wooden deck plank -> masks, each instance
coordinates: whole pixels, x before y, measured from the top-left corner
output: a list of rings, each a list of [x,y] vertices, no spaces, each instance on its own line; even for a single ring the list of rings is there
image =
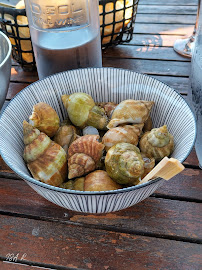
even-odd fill
[[[78,267],[86,269],[120,269],[120,265],[125,269],[147,269],[156,270],[159,266],[163,269],[172,269],[173,265],[178,269],[199,269],[201,261],[200,255],[201,253],[201,248],[198,244],[188,243],[163,239],[159,239],[151,237],[140,236],[124,233],[119,233],[110,231],[106,231],[59,223],[42,221],[30,219],[5,216],[1,216],[0,221],[0,237],[2,241],[1,254],[14,253],[27,253],[27,260],[48,264],[77,268]]]
[[[149,198],[127,209],[113,213],[96,215],[73,212],[55,205],[46,200],[29,187],[24,181],[7,179],[0,179],[0,189],[1,193],[0,202],[0,212],[15,214],[49,220],[56,220],[68,223],[68,221],[94,225],[105,227],[113,226],[121,231],[129,231],[135,233],[140,232],[145,233],[149,232],[156,235],[158,237],[165,235],[175,238],[189,238],[193,240],[202,239],[202,232],[200,229],[200,221],[202,217],[202,209],[199,203],[187,202],[186,203],[176,200],[171,200],[159,198]],[[29,193],[29,197],[25,195]],[[192,226],[188,226],[191,222]]]
[[[147,232],[155,234],[156,237],[161,235],[166,234],[175,238],[180,237],[178,238],[185,236],[185,238],[200,239],[202,234],[194,233],[201,228],[200,222],[202,207],[199,203],[186,203],[178,201],[172,200],[160,199],[152,200],[155,198],[148,198],[142,202],[127,209],[117,212],[106,214],[95,215],[89,214],[76,213],[69,219],[72,221],[87,224],[94,224],[92,225],[115,227],[121,229],[127,230],[134,233],[137,231],[147,234]],[[188,213],[192,213],[189,220],[187,221]],[[198,215],[197,224],[195,223]],[[198,210],[195,212],[196,208]],[[184,232],[180,231],[183,230]]]
[[[31,270],[29,269],[36,270],[58,270],[55,268],[48,268],[47,265],[45,269],[45,267],[39,267],[35,265],[33,266],[29,264],[29,265],[17,262],[16,263],[12,262],[4,261],[0,261],[0,269],[5,270]],[[71,268],[66,268],[67,270]],[[18,254],[17,252],[16,254]]]
[[[122,68],[132,70],[150,75],[160,75],[175,76],[179,76],[188,77],[190,74],[190,62],[164,61],[153,60],[135,59],[130,59],[108,58],[104,58],[103,61],[103,66],[107,67],[111,67]]]
[[[6,100],[5,101],[2,108],[1,107],[0,113],[3,112],[3,111],[7,106],[9,102],[10,101]]]
[[[7,165],[3,160],[0,154],[0,172],[8,173],[12,173],[13,172]]]
[[[169,5],[173,6],[186,5],[190,6],[188,5],[198,5],[198,0],[181,0],[180,2],[176,0],[168,0],[170,1],[164,0],[149,0],[151,1],[145,0],[140,0],[139,2],[140,4],[149,5],[154,5],[167,6],[171,6]]]
[[[169,61],[165,61],[137,59],[129,59],[109,58],[105,58],[104,56],[103,61],[103,66],[108,67],[112,67],[129,69],[142,73],[144,73],[152,75],[156,75],[179,76],[188,77],[190,74],[190,63],[188,62]],[[11,74],[11,81],[19,82],[23,82],[30,83],[35,81],[39,78],[38,77],[36,72],[28,73],[30,72],[23,72],[21,67],[19,66],[14,66],[16,67],[12,67]]]
[[[164,60],[168,60],[190,62],[190,59],[182,56],[175,52],[173,48],[167,47],[158,47],[160,46],[156,44],[152,45],[152,44],[148,46],[142,46],[120,45],[114,48],[109,48],[105,51],[103,53],[103,57],[110,57],[110,58],[114,57],[119,58],[143,59]]]
[[[195,150],[193,149],[192,151],[186,160],[185,160],[183,164],[194,165],[198,166],[199,164],[198,158],[197,158]]]
[[[194,15],[182,15],[174,14],[176,15],[168,14],[161,14],[155,15],[157,14],[141,14],[137,13],[136,18],[136,23],[142,23],[147,24],[145,23],[160,24],[170,24],[168,25],[175,24],[180,24],[185,26],[191,24],[195,24],[196,18],[196,14]]]
[[[23,69],[19,66],[12,66],[11,71],[11,77],[10,81],[13,82],[13,81],[16,82],[27,83],[31,83],[39,79],[38,78],[37,72],[32,71],[34,72],[25,71],[27,72],[23,71]]]
[[[138,14],[169,14],[186,15],[184,14],[195,15],[197,12],[197,7],[196,5],[190,6],[181,6],[181,5],[176,8],[176,6],[154,5],[145,5],[140,3],[143,1],[140,1],[138,7]]]
[[[187,168],[182,172],[169,181],[165,181],[164,184],[154,193],[168,196],[169,195],[175,197],[175,196],[195,200],[193,199],[202,200],[202,192],[201,194],[202,186],[202,180],[201,182],[202,176],[202,170],[198,169],[189,169]]]
[[[135,23],[134,26],[134,33],[143,34],[153,34],[157,35],[157,34],[176,35],[185,35],[189,36],[193,33],[194,25],[194,21],[193,24],[186,25],[178,24],[155,24],[151,23],[147,24],[141,23]]]
[[[135,34],[134,33],[133,38],[128,44],[133,45],[140,46],[138,45],[144,46],[148,46],[165,47],[169,47],[173,48],[174,42],[178,39],[186,38],[187,36],[187,34],[183,35],[177,35],[171,36],[173,35],[152,34]],[[185,59],[190,59],[188,58],[187,58]]]

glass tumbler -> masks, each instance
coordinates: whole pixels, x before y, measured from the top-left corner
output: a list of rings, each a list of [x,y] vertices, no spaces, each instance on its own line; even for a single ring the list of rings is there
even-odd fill
[[[39,79],[41,79],[49,75],[59,72],[72,69],[90,67],[102,67],[102,59],[100,35],[100,31],[98,5],[98,0],[42,0],[25,0],[26,8],[30,31],[36,62]]]
[[[191,65],[191,80],[192,98],[193,110],[194,108],[197,124],[197,134],[195,146],[196,152],[199,161],[199,165],[202,169],[202,9],[201,7],[199,17],[198,28],[196,34],[195,45],[192,56]]]

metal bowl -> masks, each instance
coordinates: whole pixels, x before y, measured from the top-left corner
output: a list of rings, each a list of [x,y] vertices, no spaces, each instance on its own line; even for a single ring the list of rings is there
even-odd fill
[[[9,83],[10,79],[11,69],[11,54],[12,48],[10,40],[8,39],[6,35],[1,32],[0,33],[0,109],[1,109],[5,101]]]

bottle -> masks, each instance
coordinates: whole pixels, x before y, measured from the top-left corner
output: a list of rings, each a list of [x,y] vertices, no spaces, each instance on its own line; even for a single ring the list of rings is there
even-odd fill
[[[199,13],[199,17],[198,26],[196,33],[195,45],[193,50],[191,64],[191,79],[192,99],[192,103],[196,118],[197,128],[197,133],[195,145],[195,148],[199,163],[200,168],[202,168],[202,8],[201,8]]]
[[[32,43],[34,51],[39,79],[41,79],[49,75],[59,72],[72,69],[90,67],[102,67],[102,59],[100,33],[98,2],[97,0],[42,0],[26,0],[26,11],[28,19]]]

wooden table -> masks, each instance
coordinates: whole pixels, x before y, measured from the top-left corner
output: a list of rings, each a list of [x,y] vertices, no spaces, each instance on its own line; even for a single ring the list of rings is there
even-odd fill
[[[191,270],[202,269],[202,251],[201,246],[202,240],[201,219],[202,183],[202,172],[199,168],[197,158],[193,150],[190,155],[184,163],[186,168],[182,173],[163,185],[158,191],[149,198],[135,206],[115,213],[96,215],[73,212],[59,207],[47,201],[41,197],[22,180],[17,177],[5,164],[1,158],[0,163],[0,270],[45,269],[103,269],[107,270],[122,269],[128,270],[137,269],[170,269]],[[189,90],[190,59],[184,58],[174,52],[173,45],[174,41],[192,33],[195,21],[197,8],[197,0],[140,0],[137,17],[134,29],[134,39],[128,44],[119,46],[113,49],[109,49],[103,52],[103,65],[125,68],[151,75],[173,87],[186,98]],[[37,74],[33,72],[24,72],[19,65],[13,62],[11,80],[5,106],[14,95],[29,84],[38,79]]]

